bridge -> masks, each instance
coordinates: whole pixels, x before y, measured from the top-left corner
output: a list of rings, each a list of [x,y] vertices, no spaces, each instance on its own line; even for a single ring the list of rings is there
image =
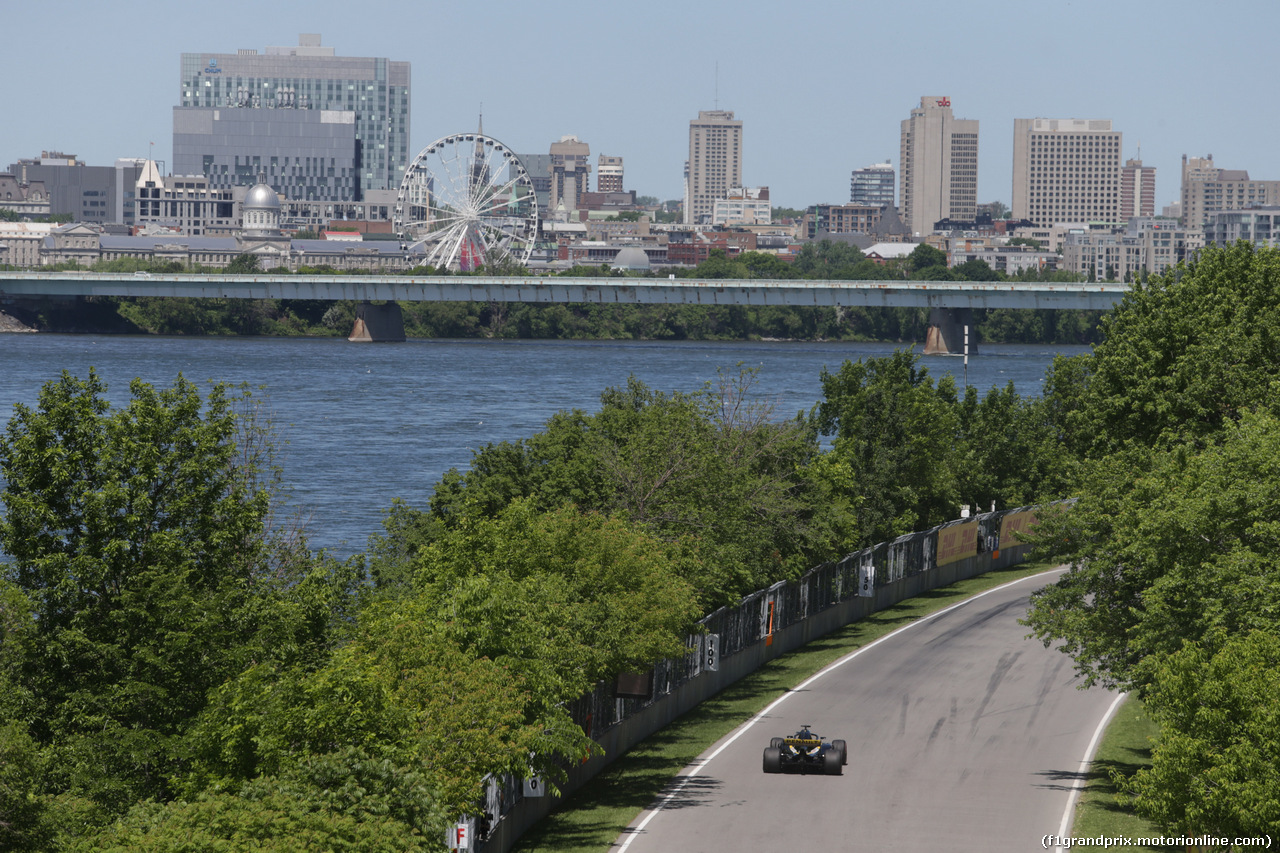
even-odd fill
[[[440,301],[552,303],[733,305],[813,307],[921,307],[930,309],[930,338],[925,352],[961,352],[962,329],[974,308],[1110,310],[1129,287],[1118,283],[882,281],[554,277],[462,275],[456,276],[209,274],[175,274],[0,271],[0,299],[87,296],[264,299],[348,300],[362,303],[351,340],[403,340],[403,325],[396,302]]]

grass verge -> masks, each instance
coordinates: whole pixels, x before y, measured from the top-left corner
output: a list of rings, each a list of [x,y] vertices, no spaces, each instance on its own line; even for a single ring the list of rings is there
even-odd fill
[[[527,832],[514,849],[522,853],[604,853],[640,811],[649,806],[680,771],[716,742],[755,715],[784,692],[845,655],[913,621],[999,585],[1049,570],[1047,564],[1027,564],[999,570],[924,593],[851,624],[773,661],[712,697],[631,749]]]
[[[1087,787],[1078,804],[1071,835],[1077,837],[1122,837],[1132,840],[1142,837],[1157,837],[1165,834],[1159,827],[1132,813],[1130,809],[1119,802],[1119,789],[1112,777],[1113,771],[1126,777],[1151,764],[1151,744],[1159,729],[1147,713],[1142,701],[1130,695],[1124,702],[1107,728],[1089,772]],[[1168,850],[1164,848],[1136,845],[1125,849],[1144,850]]]

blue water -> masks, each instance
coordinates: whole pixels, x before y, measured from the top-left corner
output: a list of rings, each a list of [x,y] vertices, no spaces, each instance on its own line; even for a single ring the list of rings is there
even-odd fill
[[[736,376],[739,365],[758,369],[757,396],[773,405],[778,418],[789,418],[819,402],[821,369],[837,370],[843,361],[891,354],[898,345],[776,342],[720,343],[413,340],[396,344],[354,344],[338,339],[248,339],[0,334],[0,412],[7,421],[15,403],[35,405],[40,387],[65,369],[84,377],[92,366],[109,386],[108,397],[116,404],[128,401],[128,383],[137,376],[158,386],[169,386],[179,372],[194,382],[219,381],[261,387],[283,445],[282,462],[293,504],[309,518],[307,530],[311,544],[344,556],[364,550],[368,536],[381,530],[381,515],[395,497],[422,506],[445,471],[469,466],[473,451],[491,442],[520,439],[538,432],[554,412],[575,408],[596,412],[601,391],[624,384],[632,374],[659,391],[694,391],[715,380],[720,368]],[[968,358],[967,381],[982,391],[1012,381],[1021,395],[1038,395],[1053,357],[1089,351],[1085,346],[983,345],[982,354]],[[962,357],[929,357],[922,360],[934,377],[950,372],[962,386],[967,372]]]

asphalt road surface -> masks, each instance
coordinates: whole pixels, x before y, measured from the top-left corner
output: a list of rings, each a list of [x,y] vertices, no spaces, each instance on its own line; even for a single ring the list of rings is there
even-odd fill
[[[1088,749],[1116,695],[1101,689],[1079,690],[1069,657],[1034,640],[1017,620],[1026,614],[1029,593],[1057,577],[1041,575],[1003,586],[910,626],[839,661],[708,750],[613,845],[618,853],[749,851],[1019,851],[1042,850],[1042,837],[1059,833]],[[762,773],[762,752],[771,737],[791,735],[804,723],[817,734],[848,741],[848,763],[842,776]]]

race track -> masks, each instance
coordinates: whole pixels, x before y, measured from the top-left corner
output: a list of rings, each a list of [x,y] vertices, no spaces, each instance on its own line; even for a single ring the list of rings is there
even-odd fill
[[[708,750],[613,845],[618,853],[808,850],[853,851],[1040,851],[1042,836],[1058,833],[1086,752],[1115,695],[1102,689],[1080,690],[1068,656],[1025,638],[1028,630],[1016,621],[1026,613],[1029,593],[1057,577],[1049,573],[1003,586],[899,631],[839,661]],[[819,734],[848,741],[849,760],[843,776],[763,774],[761,753],[771,737],[791,734],[806,722]]]

